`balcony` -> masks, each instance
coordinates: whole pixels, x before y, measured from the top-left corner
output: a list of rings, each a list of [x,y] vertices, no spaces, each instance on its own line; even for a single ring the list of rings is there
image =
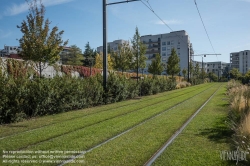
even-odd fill
[[[157,43],[160,44],[161,41],[159,40],[154,41],[150,40],[152,41],[143,41],[144,45],[145,44]]]
[[[160,50],[150,50],[145,53],[147,54],[160,53]]]
[[[156,45],[154,44],[148,47],[149,49],[152,48],[160,48],[160,45]]]
[[[155,55],[150,55],[149,57],[148,55],[148,60],[150,60],[155,59]]]

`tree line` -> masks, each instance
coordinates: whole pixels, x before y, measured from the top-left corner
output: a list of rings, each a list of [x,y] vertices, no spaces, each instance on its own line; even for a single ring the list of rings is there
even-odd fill
[[[66,52],[64,50],[69,40],[63,41],[62,38],[64,31],[59,31],[57,25],[50,30],[50,26],[51,22],[47,18],[45,21],[45,8],[41,0],[26,0],[29,6],[29,14],[27,15],[26,20],[23,20],[20,26],[16,26],[19,28],[23,35],[19,40],[20,45],[22,49],[19,53],[24,60],[33,60],[36,64],[35,68],[41,76],[42,71],[48,66],[61,60],[64,65],[73,65],[94,67],[98,68],[102,68],[103,55],[102,52],[99,53],[90,46],[89,41],[85,46],[84,53],[77,45],[71,45]],[[138,28],[136,27],[135,33],[132,40],[119,45],[117,51],[108,48],[108,66],[109,70],[117,70],[122,72],[129,71],[137,71],[142,70],[148,67],[148,72],[154,75],[161,75],[165,67],[167,72],[172,77],[180,72],[180,68],[179,64],[180,60],[173,48],[171,54],[166,64],[162,64],[160,54],[156,54],[150,65],[146,66],[147,57],[145,56],[147,47],[141,42]]]

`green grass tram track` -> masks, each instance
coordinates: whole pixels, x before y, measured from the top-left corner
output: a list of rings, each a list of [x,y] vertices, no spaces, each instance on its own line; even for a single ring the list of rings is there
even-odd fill
[[[0,149],[7,150],[54,150],[52,149],[63,150],[82,150],[86,151],[92,149],[102,143],[106,142],[116,136],[120,135],[128,130],[130,131],[138,126],[142,126],[146,123],[171,109],[196,97],[202,95],[202,93],[208,93],[209,89],[213,89],[219,85],[217,84],[207,84],[169,92],[158,95],[153,99],[148,96],[141,100],[136,100],[131,103],[129,101],[113,104],[108,105],[103,110],[98,107],[96,112],[87,113],[80,117],[74,117],[66,118],[64,122],[54,122],[50,124],[29,130],[24,131],[17,133],[12,133],[12,135],[7,135],[0,140]],[[120,108],[120,110],[116,109]]]
[[[129,100],[113,104],[88,108],[81,110],[69,112],[64,113],[56,115],[52,115],[35,119],[34,122],[32,120],[21,122],[17,124],[13,124],[5,125],[0,126],[0,140],[3,139],[7,138],[22,132],[29,132],[46,127],[60,123],[74,120],[84,118],[88,116],[92,116],[96,114],[103,113],[109,111],[117,110],[117,109],[130,106],[134,107],[135,104],[143,104],[144,102],[152,100],[152,96],[146,96],[139,100]],[[158,98],[162,98],[166,100],[168,100],[172,98],[181,96],[188,93],[192,93],[194,91],[204,88],[202,85],[198,85],[193,87],[188,88],[175,90],[154,95],[154,100]],[[50,119],[49,122],[43,120],[46,119]],[[181,93],[176,95],[175,94],[180,91],[181,91]],[[206,84],[207,88],[208,87],[212,85]],[[39,123],[39,120],[41,120],[42,124]],[[64,116],[65,114],[70,115],[68,116]],[[49,124],[44,124],[44,123],[48,123]],[[17,129],[18,131],[14,130]],[[26,128],[28,129],[23,129]]]
[[[197,115],[207,104],[214,96],[218,91],[221,88],[218,88],[210,97],[194,114],[175,132],[163,146],[159,149],[157,151],[144,165],[145,166],[151,166],[159,157],[166,149],[169,145],[171,145],[173,141],[177,138],[188,125]]]
[[[30,146],[40,144],[44,142],[50,141],[53,139],[61,137],[71,133],[74,133],[82,130],[96,125],[104,122],[110,120],[117,118],[121,116],[125,118],[127,118],[124,116],[132,113],[136,114],[136,112],[140,110],[143,114],[144,111],[143,108],[148,108],[150,104],[152,108],[155,106],[160,105],[164,102],[167,102],[164,98],[159,101],[155,100],[155,99],[150,102],[149,102],[141,108],[130,111],[130,108],[124,106],[125,110],[125,111],[129,111],[129,112],[107,119],[101,115],[97,114],[92,118],[88,121],[85,119],[80,119],[80,121],[73,120],[75,121],[69,121],[61,122],[51,126],[47,126],[38,130],[34,130],[30,132],[19,133],[15,135],[0,140],[0,149],[11,150],[15,149],[16,150],[22,150]],[[193,93],[195,90],[195,94],[201,93],[202,92],[208,88],[206,85],[205,87],[197,89],[185,94],[184,95],[182,91],[182,95],[177,95],[176,97],[168,96],[167,97],[171,101],[182,96],[188,96],[185,98],[188,98],[194,95]],[[104,118],[105,119],[100,122],[101,121],[95,121],[98,120],[96,116],[97,116],[102,119]],[[118,111],[116,110],[111,112],[116,114]],[[212,85],[208,86],[212,88]],[[171,103],[170,106],[168,107],[171,107]],[[69,130],[67,131],[64,130]],[[14,140],[19,140],[17,141]]]
[[[106,143],[99,147],[85,154],[84,153],[87,165],[142,165],[172,136],[207,100],[218,89],[220,85],[216,83],[215,87],[196,95],[191,98],[184,101],[176,106],[172,109],[164,110],[160,115],[162,116],[156,116],[147,120],[143,125],[138,125],[134,127],[125,134],[120,136],[115,139],[111,139],[111,141]],[[191,102],[192,104],[188,103]]]

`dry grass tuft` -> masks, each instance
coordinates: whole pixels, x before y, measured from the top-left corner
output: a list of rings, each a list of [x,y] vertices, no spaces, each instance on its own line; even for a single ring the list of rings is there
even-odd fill
[[[177,83],[176,88],[177,89],[183,88],[191,86],[191,84],[185,81]]]
[[[250,111],[243,121],[241,127],[242,125],[242,131],[245,135],[249,135],[250,137]]]

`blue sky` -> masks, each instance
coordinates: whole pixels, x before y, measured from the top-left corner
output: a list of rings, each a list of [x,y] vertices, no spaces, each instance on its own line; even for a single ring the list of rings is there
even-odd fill
[[[229,62],[229,56],[230,52],[235,52],[243,50],[250,50],[250,0],[196,0],[201,14],[216,53],[221,53],[221,56],[212,56],[204,58],[204,62],[213,61],[220,61]],[[95,48],[102,45],[102,0],[42,0],[46,8],[46,17],[52,22],[50,27],[58,26],[60,30],[64,30],[63,40],[69,39],[69,45],[75,44],[83,50],[86,43],[90,42],[90,47]],[[137,25],[141,35],[169,33],[171,30],[161,23],[159,19],[146,7],[140,2],[132,2],[123,4],[108,6],[108,42],[119,39],[130,40],[133,36]],[[194,3],[194,0],[149,0],[149,2],[156,13],[175,31],[182,30],[186,30],[189,35],[194,48],[195,54],[214,53],[205,32]],[[21,24],[22,20],[26,19],[28,12],[25,0],[0,0],[0,49],[4,47],[4,44],[13,46],[19,44],[17,40],[22,36],[21,32],[16,26]],[[122,0],[108,0],[108,2],[116,2]],[[195,59],[201,61],[201,57],[195,57]]]

